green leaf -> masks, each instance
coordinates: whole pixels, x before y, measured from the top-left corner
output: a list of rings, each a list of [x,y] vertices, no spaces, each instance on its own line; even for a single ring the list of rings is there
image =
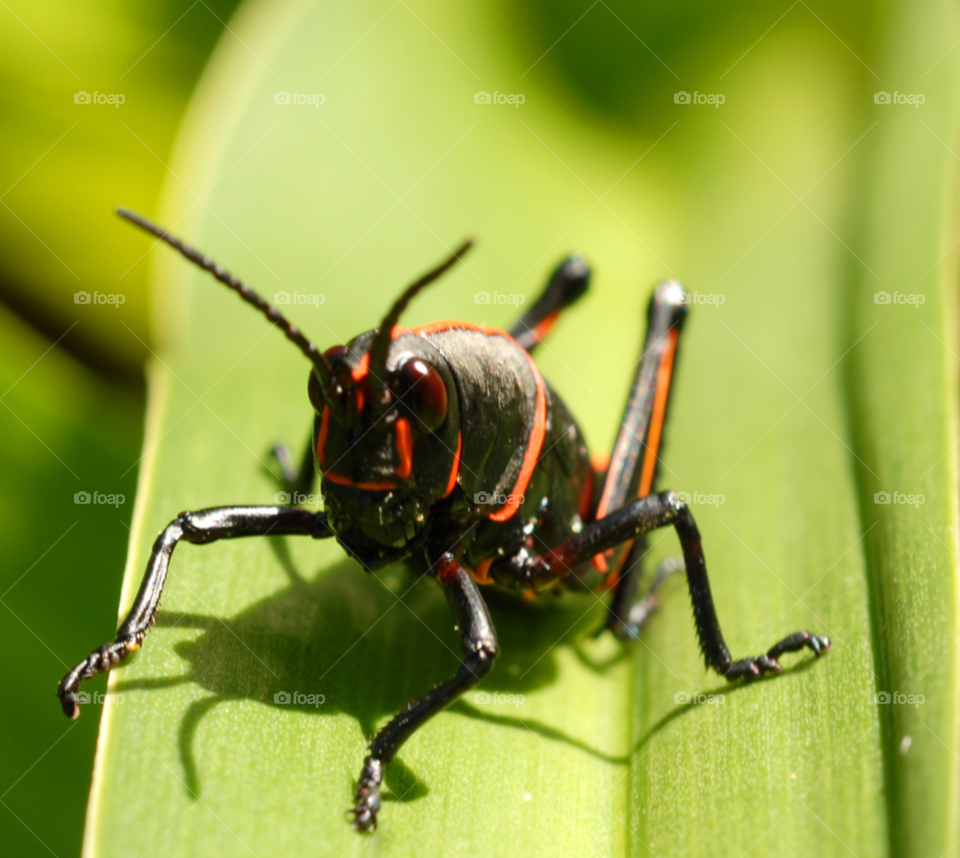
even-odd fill
[[[380,831],[360,843],[344,819],[368,735],[401,706],[456,669],[457,637],[438,589],[396,570],[368,577],[334,545],[275,539],[180,547],[173,560],[160,621],[141,654],[110,677],[124,701],[104,716],[87,831],[87,854],[342,854],[353,848],[402,854],[945,854],[957,840],[956,390],[953,319],[955,212],[952,161],[955,62],[947,55],[954,26],[932,3],[867,10],[875,40],[850,48],[804,3],[777,22],[744,17],[729,45],[699,54],[667,12],[656,31],[675,78],[628,63],[652,109],[632,113],[625,96],[594,102],[570,51],[538,62],[551,40],[531,6],[522,24],[491,8],[262,3],[244,6],[193,99],[165,198],[163,221],[263,291],[324,295],[322,305],[291,304],[293,320],[326,347],[375,325],[396,292],[470,231],[482,238],[475,256],[410,307],[406,324],[453,316],[508,326],[511,306],[474,304],[475,291],[534,296],[559,255],[578,248],[596,267],[592,294],[559,323],[537,360],[582,424],[593,450],[611,446],[640,343],[644,305],[653,281],[675,273],[698,298],[685,335],[661,484],[715,500],[695,503],[721,622],[734,656],[756,654],[799,627],[831,635],[835,648],[825,660],[788,656],[783,676],[733,688],[702,669],[683,581],[671,581],[641,643],[628,649],[589,637],[604,613],[595,597],[527,605],[490,597],[504,655],[482,688],[525,697],[514,707],[463,700],[418,731],[390,767]],[[179,509],[271,500],[275,488],[263,464],[273,440],[302,444],[310,417],[304,360],[236,298],[165,250],[155,258],[161,356],[152,365],[148,434],[122,606],[130,605],[154,535]],[[605,64],[603,34],[643,29],[628,10],[594,9],[585,37]],[[879,89],[926,93],[923,108],[873,104]],[[677,89],[725,93],[722,108],[674,104]],[[479,90],[525,94],[522,107],[474,103]],[[276,91],[324,94],[322,107],[274,103]],[[926,296],[923,306],[873,303],[879,290]],[[678,552],[674,535],[653,534],[650,563]],[[324,695],[322,706],[277,704],[278,691]],[[924,505],[874,504],[877,491],[924,496]],[[875,704],[879,692],[924,696],[923,705]],[[724,695],[712,705],[679,704],[683,693]],[[712,39],[711,26],[696,26],[688,38]]]

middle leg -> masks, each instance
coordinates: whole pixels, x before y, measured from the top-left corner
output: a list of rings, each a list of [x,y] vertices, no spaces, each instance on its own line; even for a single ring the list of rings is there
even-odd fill
[[[650,299],[646,336],[618,437],[611,456],[595,518],[599,520],[614,510],[622,508],[629,498],[645,497],[654,489],[679,337],[687,310],[684,291],[677,281],[667,281],[658,285]],[[636,636],[640,624],[631,620],[630,613],[643,612],[643,620],[656,606],[656,599],[637,599],[643,574],[643,557],[646,552],[645,540],[627,541],[616,556],[597,555],[592,562],[600,571],[608,573],[605,588],[615,588],[605,624],[621,640]]]

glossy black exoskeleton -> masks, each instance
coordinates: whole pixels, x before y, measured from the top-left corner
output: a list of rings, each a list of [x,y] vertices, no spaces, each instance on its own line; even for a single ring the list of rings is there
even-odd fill
[[[495,630],[479,587],[492,585],[516,591],[525,599],[554,588],[614,590],[606,626],[622,639],[635,638],[655,606],[659,574],[645,596],[638,598],[644,533],[671,524],[679,538],[692,601],[697,634],[707,666],[732,681],[780,671],[779,655],[809,647],[816,655],[830,648],[830,639],[803,631],[787,636],[761,656],[734,661],[727,650],[715,612],[697,526],[688,507],[671,492],[653,493],[680,332],[688,308],[684,289],[674,280],[658,285],[650,300],[646,338],[619,435],[608,463],[593,464],[575,421],[530,357],[560,312],[586,292],[591,272],[578,255],[559,264],[543,293],[509,332],[458,321],[437,322],[411,331],[397,324],[412,297],[455,264],[473,243],[468,241],[445,262],[406,289],[377,328],[323,353],[265,300],[210,259],[138,215],[121,209],[119,214],[171,245],[266,315],[313,362],[307,392],[316,413],[311,443],[299,468],[286,448],[274,449],[289,491],[308,493],[319,471],[325,510],[318,513],[288,505],[223,507],[179,514],[157,538],[137,599],[112,643],[101,646],[64,676],[57,691],[65,714],[79,717],[78,692],[82,680],[111,668],[140,646],[155,619],[172,552],[180,539],[199,544],[241,536],[296,535],[335,539],[369,571],[401,560],[417,564],[434,576],[452,605],[465,658],[455,676],[409,704],[372,738],[355,793],[354,827],[365,832],[376,828],[384,768],[414,731],[487,674],[499,652]]]

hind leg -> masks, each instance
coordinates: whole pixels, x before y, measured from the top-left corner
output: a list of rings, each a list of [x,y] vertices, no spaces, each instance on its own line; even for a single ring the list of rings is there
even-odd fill
[[[647,333],[618,437],[611,455],[595,517],[597,521],[623,506],[631,499],[645,497],[652,491],[656,476],[679,336],[687,309],[682,288],[676,281],[665,281],[656,288],[649,304]],[[615,589],[606,624],[619,637],[634,637],[642,623],[630,620],[642,578],[645,546],[642,540],[637,542],[628,541],[614,559],[612,551],[594,558],[594,565],[608,574],[605,587]],[[655,604],[655,596],[636,608],[634,620],[647,617]]]
[[[529,353],[547,335],[558,317],[561,310],[571,305],[585,293],[589,285],[591,271],[582,258],[577,253],[562,262],[554,271],[544,291],[538,299],[511,329],[509,334]]]

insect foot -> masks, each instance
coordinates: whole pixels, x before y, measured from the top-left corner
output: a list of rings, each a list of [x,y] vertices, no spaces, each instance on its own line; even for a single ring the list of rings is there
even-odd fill
[[[353,828],[362,834],[377,830],[377,814],[381,806],[380,785],[383,779],[383,761],[369,755],[364,761],[364,766],[358,784],[355,796],[355,806],[351,811],[354,815]]]
[[[138,647],[139,643],[135,637],[127,641],[118,641],[98,647],[88,657],[73,668],[58,684],[57,694],[64,712],[71,719],[79,719],[80,713],[78,691],[82,681],[90,678],[99,673],[108,671],[122,660],[132,651]]]
[[[749,680],[759,678],[768,673],[782,673],[782,668],[778,660],[781,653],[798,651],[806,647],[811,650],[818,659],[821,653],[829,651],[832,645],[828,637],[814,635],[805,630],[791,635],[777,643],[765,654],[758,657],[744,659],[731,664],[724,674],[729,681],[740,679]]]

